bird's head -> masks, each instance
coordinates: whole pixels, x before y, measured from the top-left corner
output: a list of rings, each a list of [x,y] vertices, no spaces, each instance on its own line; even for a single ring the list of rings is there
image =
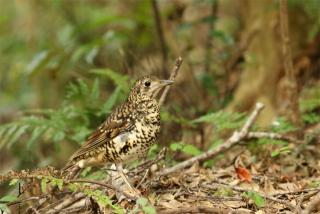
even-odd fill
[[[137,80],[134,84],[130,92],[128,100],[133,101],[143,101],[153,99],[155,99],[158,94],[162,88],[173,83],[173,81],[171,80],[161,80],[153,76],[146,76]]]

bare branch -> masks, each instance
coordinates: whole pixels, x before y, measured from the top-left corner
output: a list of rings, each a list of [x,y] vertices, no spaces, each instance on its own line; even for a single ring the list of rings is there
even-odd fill
[[[179,70],[182,63],[183,62],[182,57],[178,57],[175,62],[175,65],[169,79],[174,81],[177,75]],[[169,85],[167,86],[166,86],[163,92],[159,101],[159,105],[162,106],[165,100],[170,88],[170,85]]]
[[[73,197],[66,199],[68,200],[63,200],[63,202],[58,204],[57,206],[50,210],[45,213],[49,214],[52,214],[61,213],[61,212],[64,208],[69,207],[73,204],[86,197],[85,196],[83,193],[79,193],[77,194]]]
[[[158,173],[157,172],[157,176],[162,176],[170,174],[178,171],[184,168],[192,165],[197,162],[202,162],[212,158],[218,154],[219,154],[229,149],[233,146],[237,144],[242,140],[246,138],[250,128],[256,119],[256,118],[264,106],[262,103],[257,103],[255,108],[240,131],[240,132],[235,131],[231,137],[218,147],[212,150],[210,150],[197,156],[193,157],[174,166],[163,170]]]
[[[126,192],[121,190],[121,189],[114,187],[116,186],[111,185],[101,182],[93,180],[83,179],[73,179],[75,180],[70,180],[66,182],[73,183],[89,183],[104,187],[115,191],[116,192],[118,192],[123,195],[127,197],[129,199],[134,200],[138,199],[135,196],[131,195]]]
[[[132,169],[129,170],[128,175],[130,175],[131,176],[141,174],[139,173],[144,172],[154,164],[160,161],[165,158],[166,152],[167,152],[167,148],[165,146],[164,148],[160,150],[160,151],[154,159],[150,160],[148,160],[140,164]]]
[[[267,138],[277,140],[282,140],[299,144],[305,143],[304,142],[297,139],[289,136],[285,136],[278,133],[266,132],[249,132],[247,136],[248,139],[257,138]]]

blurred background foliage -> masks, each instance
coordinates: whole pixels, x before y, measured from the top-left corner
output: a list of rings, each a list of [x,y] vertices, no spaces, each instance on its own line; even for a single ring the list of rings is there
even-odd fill
[[[279,26],[278,2],[266,0],[256,1],[250,0],[232,1],[204,0],[200,1],[192,0],[132,0],[128,1],[106,0],[57,0],[53,1],[21,0],[10,1],[0,0],[0,47],[1,51],[0,62],[0,159],[1,163],[0,172],[4,172],[10,169],[32,168],[50,165],[61,167],[70,155],[105,118],[112,110],[114,106],[124,101],[128,92],[130,83],[137,77],[154,70],[154,64],[160,65],[157,75],[166,78],[175,58],[181,55],[184,61],[176,82],[171,90],[162,114],[164,127],[159,141],[161,146],[170,144],[173,158],[179,160],[189,155],[196,155],[219,144],[230,132],[241,126],[246,114],[235,112],[245,112],[251,109],[255,102],[260,101],[267,105],[259,124],[267,129],[285,133],[317,126],[319,133],[320,91],[319,71],[320,67],[319,33],[320,25],[320,1],[314,0],[305,1],[293,0],[288,1],[289,24],[293,58],[299,90],[301,121],[300,125],[292,125],[281,110],[286,98],[282,93],[282,83],[285,76],[282,62]],[[158,10],[161,22],[156,19],[154,5]],[[159,27],[164,39],[163,44],[160,40]],[[266,142],[262,142],[257,146],[263,146]],[[268,154],[275,155],[271,149]]]

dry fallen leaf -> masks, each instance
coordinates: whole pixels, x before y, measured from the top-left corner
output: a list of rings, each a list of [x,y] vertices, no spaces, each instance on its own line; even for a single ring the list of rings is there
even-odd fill
[[[246,168],[240,167],[235,167],[235,169],[237,176],[240,180],[246,182],[250,182],[248,183],[252,182],[252,177],[250,173]]]

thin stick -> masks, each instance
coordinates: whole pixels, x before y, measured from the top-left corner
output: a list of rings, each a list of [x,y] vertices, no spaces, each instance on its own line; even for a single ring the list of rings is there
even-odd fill
[[[247,136],[248,139],[259,138],[268,138],[276,140],[282,140],[286,141],[300,144],[304,143],[304,142],[297,139],[289,136],[285,136],[277,133],[267,132],[249,132]]]
[[[182,57],[178,57],[175,62],[175,65],[169,79],[174,81],[176,77],[182,63],[183,62]],[[159,105],[162,106],[165,100],[170,88],[170,85],[169,85],[167,86],[166,86],[163,92],[159,101]]]
[[[86,197],[82,194],[84,193],[79,193],[77,194],[73,197],[66,200],[64,200],[55,207],[51,209],[46,212],[48,214],[52,214],[61,213],[61,211],[65,208],[69,207],[77,202],[81,200]]]
[[[18,200],[11,202],[7,203],[2,201],[0,201],[0,203],[3,203],[7,205],[8,206],[10,206],[18,204],[25,203],[32,200],[40,200],[42,198],[47,197],[47,195],[43,195],[36,197],[36,196],[23,199]]]
[[[150,170],[150,168],[148,168],[145,173],[143,177],[136,187],[137,189],[141,186],[139,185],[143,185],[142,184],[145,180],[146,179],[148,174]]]
[[[278,193],[272,194],[272,196],[276,196],[277,197],[285,195],[289,195],[296,194],[305,193],[314,191],[319,192],[320,190],[319,186],[318,188],[311,188],[299,190],[293,191],[289,191]]]
[[[129,172],[127,174],[131,176],[140,174],[141,172],[145,172],[147,168],[148,170],[153,164],[157,163],[163,159],[164,159],[167,151],[167,149],[165,146],[164,148],[160,150],[160,151],[154,159],[150,160],[148,160],[129,170]]]
[[[136,200],[137,199],[136,197],[129,194],[119,189],[114,186],[101,182],[92,180],[84,179],[72,179],[74,180],[69,180],[66,182],[75,183],[89,183],[104,187],[110,189],[111,189],[122,194],[128,198],[132,200]]]
[[[231,137],[218,147],[212,150],[210,150],[197,156],[193,157],[174,166],[163,170],[156,174],[158,176],[162,176],[170,174],[192,165],[197,162],[202,162],[212,158],[218,154],[219,154],[229,149],[233,146],[237,144],[242,140],[246,138],[250,128],[253,124],[261,110],[263,109],[264,105],[261,103],[257,103],[254,110],[249,117],[244,125],[240,131],[240,132],[235,131]]]

